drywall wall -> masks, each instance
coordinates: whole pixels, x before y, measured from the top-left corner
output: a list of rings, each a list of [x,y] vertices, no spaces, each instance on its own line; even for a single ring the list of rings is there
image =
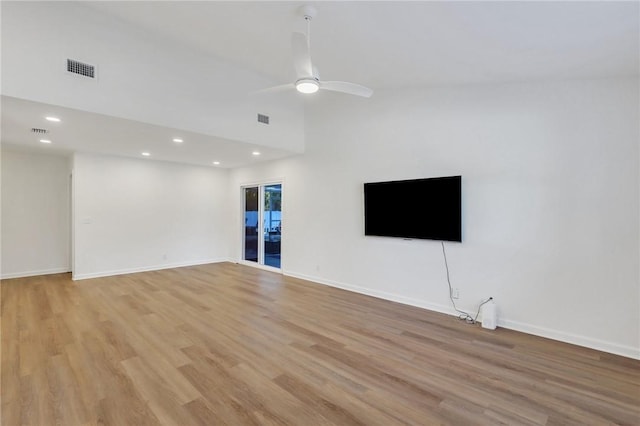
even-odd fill
[[[227,170],[182,165],[173,163],[84,154],[75,154],[74,159],[73,210],[74,222],[74,279],[79,279],[147,270],[214,262],[228,260],[228,231],[229,213],[227,204],[228,174]]]
[[[286,182],[283,204],[282,266],[286,274],[452,314],[441,242],[363,236],[362,188],[364,182],[461,174],[463,178],[463,243],[445,243],[452,285],[460,290],[459,308],[474,314],[480,301],[492,295],[498,304],[498,325],[640,359],[639,208],[639,91],[637,79],[610,80],[473,86],[387,92],[378,90],[370,100],[322,92],[307,102],[305,155],[253,168],[234,170],[231,179],[232,206],[240,206],[237,188],[242,182],[283,176]],[[237,237],[232,250],[235,257],[240,254]],[[420,210],[410,219],[420,224]]]
[[[2,205],[1,244],[2,278],[7,278],[65,272],[70,271],[70,158],[65,156],[40,154],[24,151],[13,151],[3,146],[1,157],[1,189]]]

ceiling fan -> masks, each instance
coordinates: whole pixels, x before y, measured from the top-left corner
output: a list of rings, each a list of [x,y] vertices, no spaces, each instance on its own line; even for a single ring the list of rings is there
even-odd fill
[[[368,98],[373,94],[373,90],[369,88],[355,83],[340,81],[324,81],[320,79],[318,70],[313,64],[311,60],[310,49],[310,25],[311,21],[316,15],[316,9],[308,5],[300,7],[300,13],[305,19],[307,26],[306,34],[298,32],[294,32],[292,36],[292,43],[293,63],[296,74],[296,81],[292,84],[290,83],[261,90],[258,92],[270,92],[294,88],[299,92],[307,94],[315,93],[319,90],[325,90],[344,93]]]

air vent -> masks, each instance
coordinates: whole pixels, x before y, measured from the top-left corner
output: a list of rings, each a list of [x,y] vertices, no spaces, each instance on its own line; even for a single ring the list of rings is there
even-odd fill
[[[258,114],[257,116],[258,122],[269,125],[269,116],[261,114]]]
[[[83,76],[90,78],[95,78],[95,66],[93,65],[70,59],[67,59],[67,72]]]
[[[46,134],[50,132],[46,129],[36,128],[32,128],[31,131],[32,133],[39,134]]]

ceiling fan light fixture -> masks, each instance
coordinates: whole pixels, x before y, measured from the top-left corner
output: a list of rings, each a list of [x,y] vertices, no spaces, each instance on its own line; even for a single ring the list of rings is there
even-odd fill
[[[291,43],[292,52],[293,66],[297,78],[293,85],[298,92],[305,94],[313,94],[320,90],[337,92],[369,98],[372,94],[373,90],[367,87],[357,84],[343,81],[320,81],[319,73],[311,60],[310,49],[310,26],[311,20],[316,16],[316,10],[313,6],[307,5],[299,7],[299,15],[304,18],[306,25],[306,32],[293,31]],[[259,92],[274,92],[283,89],[290,89],[292,85],[290,83],[272,87]]]
[[[306,78],[308,79],[301,79],[296,82],[295,86],[298,91],[305,94],[311,94],[317,92],[319,89],[319,83],[314,79]]]

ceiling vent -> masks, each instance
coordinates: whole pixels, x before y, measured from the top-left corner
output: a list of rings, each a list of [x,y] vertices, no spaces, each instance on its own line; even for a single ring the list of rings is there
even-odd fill
[[[31,131],[32,133],[39,134],[46,134],[50,132],[46,129],[38,128],[32,128]]]
[[[257,117],[258,122],[260,123],[267,124],[268,126],[269,122],[269,116],[262,114],[258,114]]]
[[[67,59],[67,72],[78,75],[94,79],[96,78],[96,67],[93,65],[70,59]]]

